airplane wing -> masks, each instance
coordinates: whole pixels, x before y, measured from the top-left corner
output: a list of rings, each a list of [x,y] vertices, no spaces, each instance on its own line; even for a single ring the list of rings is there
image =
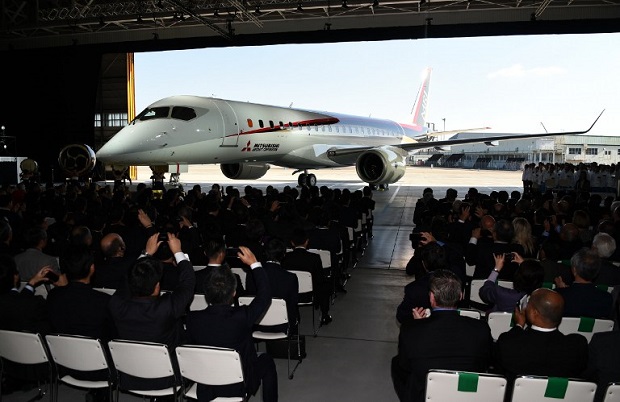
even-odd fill
[[[467,138],[450,139],[439,141],[416,142],[391,145],[393,147],[409,151],[428,148],[471,143],[482,143],[506,140],[510,140],[530,138],[547,137],[562,135],[578,135],[587,133],[593,128],[605,110],[603,110],[594,121],[588,129],[581,131],[549,133],[523,134],[507,134]],[[369,147],[357,147],[328,150],[328,156],[341,156],[364,152],[375,147],[367,146]],[[436,132],[435,135],[451,133],[447,132]],[[458,132],[469,131],[467,130],[462,130]]]

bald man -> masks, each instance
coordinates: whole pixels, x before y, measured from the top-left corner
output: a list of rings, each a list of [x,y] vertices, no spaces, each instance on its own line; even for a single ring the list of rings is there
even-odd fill
[[[561,321],[564,308],[564,300],[560,294],[550,289],[541,288],[533,291],[523,312],[518,306],[514,315],[515,326],[509,331],[500,335],[496,345],[496,367],[501,374],[506,375],[509,380],[513,380],[517,375],[533,375],[580,378],[587,365],[588,359],[588,344],[586,338],[579,334],[571,334],[565,335],[558,331],[558,327]]]
[[[125,256],[126,245],[122,237],[117,233],[111,232],[102,238],[100,244],[103,257],[103,261],[97,262],[95,274],[92,280],[93,287],[100,287],[104,288],[117,289],[121,287],[125,287],[128,269],[133,265],[133,259]]]

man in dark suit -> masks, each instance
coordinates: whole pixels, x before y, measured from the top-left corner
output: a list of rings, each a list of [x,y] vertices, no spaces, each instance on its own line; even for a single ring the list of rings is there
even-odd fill
[[[519,245],[511,242],[514,235],[514,230],[511,222],[504,219],[495,222],[493,234],[493,242],[481,242],[482,230],[477,228],[472,231],[472,236],[466,248],[466,260],[469,265],[476,265],[473,277],[475,279],[486,279],[492,271],[495,266],[494,254],[507,254],[516,252],[520,255],[524,255],[523,248]],[[512,262],[505,266],[500,275],[499,280],[512,280],[518,265]]]
[[[460,279],[452,272],[447,270],[436,270],[430,280],[430,296],[432,311],[430,317],[424,318],[424,309],[416,309],[416,319],[402,324],[399,338],[398,355],[392,359],[392,380],[400,402],[424,402],[426,376],[429,369],[442,369],[486,372],[490,360],[492,340],[490,329],[486,322],[459,315],[456,306],[463,296]]]
[[[227,257],[226,252],[226,248],[223,240],[219,239],[211,239],[206,242],[205,249],[205,255],[208,261],[207,265],[202,269],[195,271],[196,280],[195,293],[204,294],[205,292],[206,281],[208,276],[209,271],[215,267],[226,266],[224,267],[229,267],[225,261]],[[237,302],[239,296],[242,296],[246,293],[239,275],[235,273],[234,275],[237,280],[237,283],[235,295],[235,302]]]
[[[108,308],[108,304],[111,296],[105,293],[94,290],[90,284],[91,279],[95,272],[95,267],[92,254],[87,246],[69,248],[59,259],[61,269],[66,275],[69,282],[66,286],[55,287],[48,293],[47,302],[51,321],[55,332],[86,336],[108,341],[116,336],[112,320]]]
[[[138,259],[128,273],[128,288],[117,290],[110,300],[109,308],[119,336],[123,339],[162,343],[167,344],[171,351],[175,347],[185,342],[185,335],[183,325],[183,320],[189,305],[193,298],[195,285],[195,277],[192,264],[181,250],[180,240],[173,233],[168,233],[168,245],[177,262],[176,268],[179,272],[179,280],[173,291],[160,295],[160,283],[163,269],[161,260],[151,257],[160,246],[162,242],[158,240],[159,234],[155,233],[148,239],[144,256]],[[135,381],[122,376],[121,380],[124,387],[141,387],[137,389],[165,388],[171,386],[170,379],[147,381]]]
[[[308,241],[308,237],[306,233],[303,229],[299,228],[294,230],[292,235],[291,242],[294,248],[291,252],[286,253],[282,261],[282,266],[287,270],[294,270],[310,272],[312,276],[313,289],[316,306],[320,307],[321,311],[321,325],[326,325],[333,321],[329,313],[330,303],[330,297],[332,293],[332,285],[323,268],[320,255],[307,251]]]
[[[190,343],[236,349],[241,356],[247,393],[254,395],[262,382],[263,402],[276,402],[278,398],[277,374],[275,364],[272,358],[266,354],[257,355],[252,336],[252,332],[256,322],[269,306],[271,299],[271,291],[268,278],[260,263],[248,248],[240,246],[239,258],[252,269],[257,288],[256,296],[249,306],[232,306],[236,286],[235,279],[230,270],[223,267],[215,267],[209,272],[205,296],[209,306],[201,311],[193,311],[188,314],[187,321],[188,339]],[[217,396],[231,396],[238,395],[240,385],[213,387],[205,386],[198,384],[198,401],[208,401]]]
[[[265,248],[265,252],[267,260],[263,266],[268,277],[273,298],[280,298],[285,300],[287,309],[290,333],[297,333],[299,314],[298,302],[299,298],[299,285],[296,275],[287,271],[281,264],[281,262],[286,252],[286,246],[282,240],[278,238],[273,238],[267,244]],[[249,294],[256,294],[251,289],[247,289]],[[257,283],[254,279],[253,284]]]
[[[103,257],[103,261],[96,262],[96,270],[92,280],[93,287],[107,288],[112,289],[118,289],[122,287],[126,287],[127,278],[127,274],[130,268],[136,260],[125,254],[126,248],[125,242],[119,234],[113,232],[104,236],[101,240],[100,244]]]
[[[511,330],[500,335],[496,344],[496,357],[495,366],[497,370],[511,381],[518,375],[534,375],[579,378],[586,367],[588,358],[588,346],[586,338],[579,334],[573,334],[563,335],[557,328],[561,322],[564,305],[564,300],[558,292],[544,288],[539,288],[532,293],[524,310],[517,307],[514,314],[515,325]],[[530,326],[525,328],[526,321]]]
[[[600,258],[595,250],[583,248],[573,255],[571,259],[571,270],[575,279],[571,285],[567,287],[561,278],[556,278],[557,291],[564,298],[564,316],[574,317],[610,318],[612,310],[612,295],[605,290],[598,289],[593,281],[597,276],[599,272],[601,263]]]

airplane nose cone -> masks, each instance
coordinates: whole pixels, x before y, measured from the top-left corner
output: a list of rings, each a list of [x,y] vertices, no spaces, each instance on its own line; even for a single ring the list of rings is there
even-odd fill
[[[126,152],[125,147],[119,141],[112,138],[96,153],[96,157],[104,162],[110,162],[119,161],[119,159],[122,159],[123,154]]]

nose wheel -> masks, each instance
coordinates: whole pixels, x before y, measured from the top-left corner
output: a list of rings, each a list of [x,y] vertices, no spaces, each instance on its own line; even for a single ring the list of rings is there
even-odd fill
[[[301,186],[307,186],[309,187],[316,186],[317,180],[315,175],[313,174],[301,173],[298,177],[298,185]]]

